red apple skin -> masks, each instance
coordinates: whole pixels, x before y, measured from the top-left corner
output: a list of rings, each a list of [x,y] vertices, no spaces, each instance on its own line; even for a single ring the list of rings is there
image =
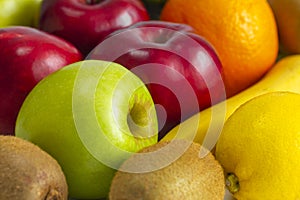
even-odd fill
[[[64,40],[33,28],[20,26],[13,26],[0,29],[0,112],[0,134],[9,135],[14,135],[15,122],[20,108],[27,95],[38,82],[51,73],[67,65],[77,61],[82,60],[82,54],[71,44]]]
[[[113,61],[123,65],[138,75],[147,85],[155,103],[164,107],[165,111],[157,110],[159,126],[160,130],[159,135],[159,140],[171,129],[179,123],[200,111],[226,98],[222,76],[222,65],[213,47],[202,37],[193,33],[193,29],[187,25],[160,21],[150,20],[151,21],[137,23],[125,29],[117,31],[111,34],[90,53],[85,59],[97,59]],[[136,70],[141,66],[145,66],[148,64],[150,70]],[[175,75],[174,70],[183,76],[181,77]],[[192,93],[190,88],[192,86]]]
[[[116,30],[127,27],[137,22],[149,20],[149,16],[147,11],[143,4],[138,0],[100,0],[97,4],[97,0],[44,0],[42,3],[39,25],[39,29],[61,37],[71,42],[85,55],[86,55],[106,36]]]

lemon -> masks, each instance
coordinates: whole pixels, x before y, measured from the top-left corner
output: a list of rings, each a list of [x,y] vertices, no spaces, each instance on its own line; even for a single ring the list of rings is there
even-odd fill
[[[216,146],[216,157],[224,169],[226,177],[226,185],[236,199],[257,200],[296,200],[300,199],[300,94],[288,92],[272,92],[254,98],[241,105],[228,119],[225,123],[221,134]]]
[[[276,21],[278,29],[279,36],[280,46],[281,51],[287,54],[291,54],[300,53],[300,1],[298,0],[268,0],[269,3],[273,11]]]

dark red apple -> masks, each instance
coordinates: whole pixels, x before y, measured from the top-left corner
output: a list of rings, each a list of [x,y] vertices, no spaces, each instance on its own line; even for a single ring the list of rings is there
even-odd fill
[[[140,0],[43,0],[41,8],[39,27],[42,30],[59,36],[71,42],[85,55],[91,51],[103,38],[114,31],[131,25],[137,22],[142,21],[149,20],[149,14]]]
[[[0,134],[5,134],[14,135],[14,127],[18,112],[26,96],[39,81],[51,73],[63,67],[64,66],[82,59],[81,53],[71,44],[64,40],[33,28],[18,26],[11,26],[13,27],[1,28],[0,31],[0,109]]]
[[[157,110],[160,130],[159,137],[161,138],[173,127],[194,114],[226,98],[222,77],[222,65],[214,49],[205,39],[198,35],[192,33],[193,29],[188,25],[159,21],[148,21],[138,23],[122,30],[117,31],[111,34],[92,51],[87,57],[87,59],[98,59],[112,61],[119,63],[126,67],[135,73],[147,84],[154,101],[158,105]]]

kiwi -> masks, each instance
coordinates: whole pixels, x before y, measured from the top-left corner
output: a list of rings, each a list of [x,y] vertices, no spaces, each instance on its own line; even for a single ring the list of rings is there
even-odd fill
[[[128,166],[134,166],[138,168],[143,164],[148,165],[147,169],[150,169],[149,165],[157,167],[164,159],[169,159],[168,157],[179,149],[186,145],[187,141],[181,140],[172,141],[172,148],[167,149],[163,152],[155,155],[150,164],[145,160],[138,158],[136,153],[123,163],[120,169],[116,173],[112,181],[109,194],[109,199],[112,200],[192,200],[223,200],[225,193],[225,186],[224,175],[222,167],[211,153],[204,148],[205,156],[200,158],[200,145],[191,141],[181,156],[176,160],[170,164],[158,169],[154,171],[145,172],[121,171],[124,169],[129,169]],[[146,148],[139,152],[140,153],[158,152],[160,148],[170,146],[171,142],[161,142]]]
[[[57,161],[44,151],[34,144],[20,138],[13,136],[0,136],[0,200],[68,200],[68,189],[65,177],[61,168]]]

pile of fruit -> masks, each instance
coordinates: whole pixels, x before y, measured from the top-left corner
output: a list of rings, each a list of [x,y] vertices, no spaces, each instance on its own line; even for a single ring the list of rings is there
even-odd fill
[[[52,200],[86,200],[90,199],[131,200],[145,199],[150,200],[234,200],[254,199],[261,200],[300,200],[300,34],[300,5],[298,0],[230,0],[55,0],[1,0],[0,8],[0,200]]]

